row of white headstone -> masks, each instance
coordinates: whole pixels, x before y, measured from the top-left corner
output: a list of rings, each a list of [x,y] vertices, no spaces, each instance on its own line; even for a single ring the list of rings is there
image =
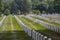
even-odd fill
[[[26,28],[28,27],[21,22],[23,21],[21,21],[17,18],[18,17],[14,15],[15,18],[20,26],[22,26],[23,30],[30,36],[35,40],[52,40],[52,39],[47,37],[47,36],[42,35],[34,30],[33,30],[29,28]]]
[[[2,20],[0,22],[0,27],[3,23],[3,22],[6,18],[6,16],[4,16]]]
[[[59,18],[60,19],[59,17],[60,17],[60,14],[42,14],[43,15],[29,14],[29,16],[33,16],[37,18],[41,18],[48,21],[51,21],[51,22],[60,23],[60,20],[56,19],[56,18]],[[53,20],[50,20],[51,17]],[[55,19],[54,19],[55,18]]]
[[[55,32],[59,32],[60,33],[60,28],[56,26],[50,24],[46,24],[47,27],[51,27],[49,29],[54,30]],[[43,17],[39,17],[39,18],[43,18]],[[45,19],[47,19],[46,17]],[[57,21],[54,21],[57,22]],[[38,17],[37,17],[38,18]],[[59,21],[58,21],[59,22]]]
[[[60,14],[43,14],[40,16],[45,16],[55,18],[60,17]]]
[[[49,22],[49,18],[44,17],[39,15],[31,14],[26,16],[33,16],[37,18],[41,18],[45,20],[48,20]]]
[[[24,17],[29,19],[30,20],[39,24],[46,28],[56,32],[60,33],[60,28],[56,26],[54,26],[50,24],[44,22],[40,20],[36,20],[31,17],[24,16]]]
[[[60,24],[60,20],[57,20],[53,21]]]
[[[33,16],[37,18],[42,18],[46,20],[50,20],[48,18],[44,17],[37,15],[39,16]],[[57,30],[60,30],[56,27],[54,26],[53,25],[53,29],[57,29],[56,31],[58,32]],[[60,22],[56,20],[55,22],[59,23],[57,22]],[[52,26],[51,24],[50,26]]]
[[[47,16],[48,17],[53,19],[53,21],[51,22],[60,23],[60,17],[54,17],[50,16],[52,17]],[[46,17],[46,16],[45,16],[45,17]]]
[[[47,14],[43,14],[43,15],[41,15],[42,17],[45,17],[45,18],[50,17],[47,19],[52,18],[53,20],[52,22],[60,23],[59,19],[60,19],[60,14],[49,14],[47,15]],[[39,16],[40,16],[40,15]]]

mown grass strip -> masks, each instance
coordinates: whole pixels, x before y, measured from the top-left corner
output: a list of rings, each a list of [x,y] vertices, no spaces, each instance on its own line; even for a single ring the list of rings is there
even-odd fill
[[[58,23],[48,21],[41,18],[36,18],[32,16],[31,15],[32,18],[40,20],[51,24],[56,26],[60,27],[60,24]]]
[[[11,27],[10,27],[11,26],[11,22],[10,22],[10,15],[9,16],[7,16],[6,21],[4,22],[5,24],[3,24],[3,28],[5,28],[5,30],[4,31],[10,31],[11,30]],[[6,23],[5,22],[6,22]]]
[[[6,19],[4,21],[2,26],[0,26],[0,32],[2,32],[4,30],[3,27],[5,24],[7,20],[8,17],[6,17]],[[4,28],[5,28],[6,27],[4,27]]]
[[[0,21],[1,21],[3,17],[0,17]]]
[[[14,29],[14,30],[19,31],[23,30],[20,25],[19,26],[15,18],[12,16],[12,21]]]
[[[35,30],[35,28],[34,28],[28,23],[22,19],[23,18],[18,16],[19,19],[20,17],[21,21],[23,21],[24,24],[28,26],[28,28],[32,28],[30,29]]]
[[[10,25],[8,24],[10,24],[9,20],[10,22],[9,16],[7,16],[3,23],[3,24],[0,28],[0,32],[6,31],[10,31]]]
[[[38,28],[38,30],[34,29],[35,30],[38,32],[40,32],[40,33],[49,37],[53,37],[52,38],[56,37],[60,38],[60,34],[57,33],[47,29],[35,22],[33,22],[30,20],[24,17],[22,17],[18,16],[18,17],[23,23],[27,25],[28,28],[29,26],[32,30],[32,28],[30,24],[28,25],[28,23],[32,23],[31,24],[35,26],[34,27]],[[25,21],[24,22],[24,20],[25,20]],[[27,22],[27,23],[26,24],[26,22]]]

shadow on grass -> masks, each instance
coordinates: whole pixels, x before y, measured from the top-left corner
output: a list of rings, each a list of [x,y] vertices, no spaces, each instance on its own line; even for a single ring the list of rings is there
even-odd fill
[[[60,34],[56,32],[49,30],[42,30],[44,31],[40,30],[35,30],[38,32],[44,35],[45,36],[46,36],[50,38],[52,38],[52,40],[60,40]]]
[[[27,35],[24,31],[11,31],[13,32],[9,31],[5,31],[5,32],[0,33],[0,40],[34,40],[32,38]]]

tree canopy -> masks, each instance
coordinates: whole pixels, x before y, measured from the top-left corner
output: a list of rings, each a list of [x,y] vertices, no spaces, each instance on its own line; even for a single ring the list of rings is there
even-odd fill
[[[25,14],[30,12],[34,10],[39,10],[42,14],[44,10],[46,13],[60,13],[60,0],[0,0],[0,12],[4,13],[7,8],[10,12],[11,14],[15,13],[13,14],[19,14],[17,13],[19,9],[21,14]]]

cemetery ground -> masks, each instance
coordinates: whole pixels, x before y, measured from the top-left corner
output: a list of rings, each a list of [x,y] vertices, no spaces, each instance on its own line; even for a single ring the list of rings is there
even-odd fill
[[[0,40],[32,40],[32,38],[27,35],[23,30],[21,26],[19,25],[18,24],[15,18],[13,17],[15,16],[9,15],[8,15],[4,21],[1,27],[0,28]]]
[[[6,16],[5,20],[3,21],[3,24],[0,26],[0,40],[38,40],[38,39],[35,39],[28,35],[28,33],[25,32],[25,30],[29,31],[27,29],[24,30],[25,27],[24,26],[22,27],[21,25],[19,25],[19,23],[18,23],[19,21],[17,22],[16,18],[14,17],[14,15],[8,15],[8,16]],[[48,37],[48,38],[51,38],[51,40],[60,40],[60,33],[55,32],[46,28],[45,27],[33,21],[29,20],[29,19],[21,15],[15,15],[23,24],[26,25],[27,28],[31,29],[31,30],[33,30],[43,35]],[[43,19],[39,19],[39,18],[31,17],[35,19],[37,19],[47,22],[49,21],[43,20]],[[1,21],[3,18],[1,18]],[[58,25],[56,24],[56,25]],[[39,40],[41,40],[39,39]],[[21,23],[20,23],[21,24]],[[52,23],[53,24],[53,23]],[[24,27],[24,28],[23,27]],[[32,34],[33,35],[33,34]],[[36,35],[35,35],[36,36]],[[47,40],[47,39],[46,39]]]
[[[50,30],[37,23],[32,21],[28,19],[23,16],[17,16],[26,26],[27,24],[27,27],[40,33],[46,36],[50,37],[54,40],[59,40],[60,38],[60,34]],[[52,36],[52,34],[53,34],[53,35]]]
[[[37,19],[50,24],[60,27],[60,24],[59,23],[51,22],[47,20],[45,20],[41,18],[37,18],[33,16],[31,16],[32,18]],[[51,17],[50,20],[52,19]]]

